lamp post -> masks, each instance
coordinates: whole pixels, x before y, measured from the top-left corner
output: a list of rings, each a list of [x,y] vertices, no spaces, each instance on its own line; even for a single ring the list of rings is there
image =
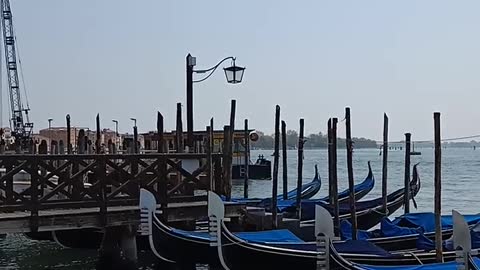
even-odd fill
[[[51,128],[51,124],[53,120],[53,118],[48,118],[48,123],[49,139],[49,147],[51,151],[52,148],[52,139]]]
[[[191,56],[189,53],[186,58],[186,78],[187,82],[186,86],[187,120],[187,145],[191,148],[193,144],[193,84],[198,83],[204,81],[209,78],[222,63],[228,60],[232,60],[232,66],[224,68],[224,70],[227,82],[233,84],[241,83],[244,73],[245,67],[236,66],[235,62],[236,58],[231,56],[223,59],[214,66],[208,69],[200,70],[195,70],[194,67],[196,64],[196,57]],[[204,78],[197,80],[193,80],[193,73],[209,73]]]
[[[119,136],[118,131],[118,120],[113,120],[111,121],[115,123],[115,147],[118,151],[119,148],[118,137]]]

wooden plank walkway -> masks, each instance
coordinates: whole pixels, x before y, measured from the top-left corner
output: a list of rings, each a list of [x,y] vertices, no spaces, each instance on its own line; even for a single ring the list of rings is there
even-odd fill
[[[73,229],[96,228],[102,228],[100,212],[100,207],[91,207],[89,208],[70,209],[42,210],[38,211],[38,231],[68,230]],[[169,203],[166,210],[168,221],[179,221],[196,220],[207,217],[207,201],[197,201],[199,202],[177,203]],[[31,231],[30,227],[31,213],[27,211],[18,211],[9,213],[0,213],[0,234],[11,233],[23,233]],[[139,225],[139,206],[109,206],[106,216],[108,226]],[[225,205],[225,211],[226,217],[239,217],[246,209],[245,205],[227,202]]]

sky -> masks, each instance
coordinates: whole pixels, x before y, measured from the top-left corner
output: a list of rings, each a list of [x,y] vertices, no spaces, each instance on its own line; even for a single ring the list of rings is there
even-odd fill
[[[299,130],[299,118],[304,118],[306,133],[325,132],[328,117],[343,119],[346,105],[352,108],[352,136],[381,140],[384,111],[390,116],[390,140],[401,140],[406,132],[411,132],[413,140],[428,140],[433,138],[433,111],[442,112],[442,138],[480,134],[480,113],[478,109],[480,82],[480,68],[479,1],[408,0],[398,1],[261,1],[247,0],[243,1],[111,0],[92,0],[76,1],[54,0],[30,1],[11,0],[14,23],[30,108],[30,114],[36,130],[47,127],[49,118],[53,118],[53,126],[64,126],[67,112],[72,116],[72,125],[95,127],[95,115],[100,113],[102,128],[114,128],[113,118],[119,120],[120,132],[131,132],[131,117],[135,117],[140,131],[155,130],[157,110],[164,114],[166,130],[175,129],[176,102],[185,103],[185,56],[189,53],[197,57],[197,69],[209,68],[227,56],[236,56],[238,65],[246,67],[243,83],[235,85],[227,84],[222,70],[218,70],[206,81],[194,84],[194,123],[196,129],[204,129],[212,116],[215,121],[215,128],[220,129],[229,122],[230,100],[237,99],[236,127],[243,127],[243,119],[248,118],[251,127],[271,134],[274,129],[275,104],[281,105],[281,118],[287,122],[287,128]],[[2,115],[3,123],[7,124],[8,114],[7,94],[4,81]],[[345,135],[344,121],[339,126],[339,136]],[[202,79],[201,74],[196,74],[194,79]],[[186,113],[183,107],[185,129]]]

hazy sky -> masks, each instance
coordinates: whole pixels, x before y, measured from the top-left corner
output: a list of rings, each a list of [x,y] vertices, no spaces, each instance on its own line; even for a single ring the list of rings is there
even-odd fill
[[[390,139],[399,140],[407,130],[413,133],[413,139],[431,139],[433,135],[433,110],[442,112],[443,138],[480,134],[480,113],[478,109],[480,82],[480,68],[479,1],[404,0],[400,1],[242,1],[92,0],[76,1],[54,0],[30,1],[11,0],[15,25],[31,109],[31,116],[37,130],[47,126],[47,118],[54,118],[54,125],[64,125],[65,114],[71,113],[73,124],[94,128],[95,113],[100,113],[103,127],[113,127],[112,118],[119,119],[121,131],[129,131],[131,117],[137,117],[140,131],[154,130],[156,110],[164,113],[166,129],[174,129],[176,102],[185,103],[185,57],[188,52],[197,57],[197,68],[208,68],[226,56],[236,56],[238,65],[246,66],[244,81],[241,85],[228,85],[221,69],[205,82],[194,85],[195,128],[203,129],[211,116],[215,117],[216,129],[228,123],[230,100],[237,99],[237,126],[243,126],[243,119],[248,118],[252,127],[269,133],[273,131],[275,104],[282,105],[282,115],[289,129],[298,129],[298,118],[305,117],[306,133],[325,131],[328,117],[335,116],[343,118],[344,106],[352,106],[352,135],[381,139],[383,111],[390,116]],[[7,105],[4,87],[3,120],[7,119]],[[341,122],[340,136],[346,131]]]

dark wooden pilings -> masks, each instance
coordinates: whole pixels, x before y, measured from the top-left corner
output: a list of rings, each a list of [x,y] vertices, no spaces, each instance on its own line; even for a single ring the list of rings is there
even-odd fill
[[[139,149],[138,134],[138,129],[136,125],[133,128],[134,135],[133,140],[133,145],[134,153],[137,154],[139,153]]]
[[[411,150],[410,151],[411,141],[411,134],[409,133],[405,133],[405,164],[404,185],[404,213],[406,214],[410,212],[410,181],[410,160],[411,154],[410,156]]]
[[[281,130],[282,150],[282,162],[283,182],[283,198],[284,200],[288,199],[287,195],[288,191],[288,175],[287,152],[286,131],[286,123],[285,121],[281,121]]]
[[[162,219],[167,215],[165,211],[167,206],[168,200],[168,196],[167,194],[168,190],[167,186],[168,178],[166,174],[167,168],[167,164],[165,159],[161,159],[159,162],[158,169],[159,177],[157,187],[158,196],[162,211]],[[158,136],[157,145],[157,153],[163,153],[167,152],[167,151],[164,139],[164,120],[163,115],[159,112],[157,112],[157,132]]]
[[[214,137],[213,133],[214,127],[214,120],[212,117],[210,120],[210,124],[207,129],[208,134],[207,135],[208,140],[207,151],[207,161],[209,165],[209,180],[210,190],[215,192],[217,191],[216,186],[214,168],[213,164],[214,160],[213,161],[212,155],[214,151]]]
[[[97,114],[96,119],[96,139],[95,146],[96,154],[100,154],[101,152],[101,136],[100,123],[100,119],[99,114]]]
[[[298,157],[297,178],[297,184],[296,205],[296,214],[297,218],[301,219],[301,188],[303,180],[303,163],[304,149],[303,151],[305,139],[304,138],[304,120],[302,117],[299,121],[300,128],[298,142],[298,154],[297,159]]]
[[[434,161],[435,165],[434,174],[434,185],[435,189],[434,193],[435,219],[435,234],[436,254],[437,262],[443,262],[442,242],[441,221],[441,143],[440,120],[440,113],[435,111],[434,116],[434,144],[435,148]]]
[[[231,104],[230,121],[230,132],[231,142],[232,146],[234,142],[234,137],[233,137],[235,129],[235,122],[236,104],[236,100],[231,100]]]
[[[329,181],[329,204],[332,205],[334,204],[333,199],[333,183],[332,160],[333,162],[332,153],[333,152],[332,145],[332,119],[330,118],[327,122],[327,144],[328,156],[327,154],[328,160],[328,169],[329,175],[328,173]]]
[[[69,114],[66,115],[67,133],[67,141],[66,139],[67,145],[67,152],[68,154],[72,154],[72,150],[71,135],[71,119]]]
[[[249,165],[250,161],[249,156],[249,143],[250,139],[249,136],[248,123],[248,119],[245,119],[244,122],[244,172],[244,198],[248,198],[248,190],[249,170]]]
[[[355,240],[357,239],[357,223],[356,214],[355,195],[354,186],[353,163],[353,144],[351,134],[351,128],[350,109],[348,106],[345,110],[346,130],[346,139],[347,161],[347,169],[348,173],[349,191],[350,195],[349,198],[351,214],[352,234],[352,239]]]
[[[388,215],[387,210],[387,179],[388,157],[388,119],[389,121],[387,114],[384,114],[383,131],[383,153],[382,174],[382,194],[383,208],[385,211],[385,215]]]
[[[229,140],[231,139],[230,134],[231,134],[230,130],[230,126],[224,126],[223,157],[223,176],[222,187],[221,191],[226,197],[228,201],[231,199],[231,182],[232,172],[231,174],[232,166],[231,160],[232,152],[232,142]]]
[[[193,147],[193,131],[194,127],[193,120],[193,69],[194,65],[191,62],[193,58],[189,53],[186,58],[186,94],[187,116],[187,144],[189,147]]]
[[[336,140],[337,124],[338,118],[332,118],[328,120],[327,128],[328,132],[328,159],[329,181],[329,202],[334,208],[334,231],[336,236],[340,235],[339,234],[340,223],[339,216],[338,193],[337,173],[336,158]]]
[[[274,147],[274,162],[273,166],[272,185],[272,202],[271,206],[272,218],[272,229],[276,229],[278,225],[277,222],[277,205],[278,183],[278,179],[279,157],[279,152],[280,130],[280,107],[281,106],[277,105],[275,115],[275,124]]]
[[[176,138],[175,145],[177,154],[178,153],[183,153],[184,148],[183,145],[183,135],[182,116],[182,110],[181,103],[177,103],[176,118]]]
[[[334,221],[335,235],[338,236],[340,235],[340,225],[339,212],[338,193],[338,189],[337,166],[337,127],[338,119],[333,117],[332,122],[332,129],[331,133],[332,139],[332,168],[333,180],[332,178],[333,187],[332,194],[333,192],[334,214]]]

